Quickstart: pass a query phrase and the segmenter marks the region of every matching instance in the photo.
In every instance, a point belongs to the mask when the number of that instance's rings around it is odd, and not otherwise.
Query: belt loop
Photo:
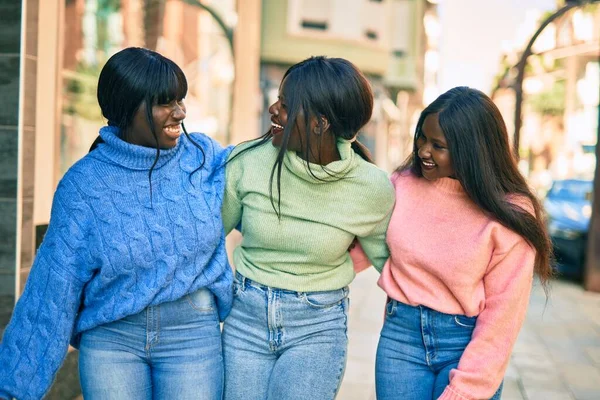
[[[246,283],[246,277],[242,275],[242,288],[245,290],[247,288]]]

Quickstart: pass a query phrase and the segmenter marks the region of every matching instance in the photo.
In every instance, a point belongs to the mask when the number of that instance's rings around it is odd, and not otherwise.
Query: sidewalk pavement
[[[548,302],[539,284],[535,287],[531,297],[527,317],[514,349],[504,382],[503,400],[600,400],[600,294],[585,292],[578,284],[562,281],[552,281],[550,297]],[[380,330],[383,322],[383,312],[386,295],[375,285],[379,274],[371,268],[359,274],[351,285],[349,327],[349,351],[347,369],[337,400],[375,400],[374,370],[375,354]]]

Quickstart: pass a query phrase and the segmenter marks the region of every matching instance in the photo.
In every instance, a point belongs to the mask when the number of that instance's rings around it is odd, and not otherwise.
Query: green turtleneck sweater
[[[233,157],[254,142],[239,145],[233,152],[226,167],[226,185],[222,213],[226,234],[241,223],[242,244],[234,250],[234,264],[237,271],[246,277],[264,285],[295,291],[321,291],[339,289],[349,284],[355,275],[348,248],[356,236],[371,261],[381,269],[389,254],[385,241],[385,235],[395,200],[394,190],[386,172],[365,161],[352,150],[350,141],[338,140],[338,147],[341,160],[328,164],[325,171],[321,165],[311,164],[312,176],[305,161],[292,152],[285,153],[281,176],[281,220],[277,217],[270,199],[269,178],[279,150],[269,142]],[[274,204],[277,208],[276,175],[273,181]]]

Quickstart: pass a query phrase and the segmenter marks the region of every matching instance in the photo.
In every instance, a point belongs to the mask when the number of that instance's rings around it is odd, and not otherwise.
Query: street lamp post
[[[514,126],[513,149],[516,158],[519,159],[520,132],[522,124],[523,83],[528,57],[532,54],[532,46],[543,30],[552,22],[573,8],[578,7],[584,4],[600,0],[590,0],[586,1],[567,1],[566,5],[554,13],[543,22],[530,40],[522,54],[520,59],[516,66],[517,70],[517,76],[513,87],[515,92],[515,105]]]

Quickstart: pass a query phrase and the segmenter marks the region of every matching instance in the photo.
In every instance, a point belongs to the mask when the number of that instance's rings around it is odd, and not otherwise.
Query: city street
[[[581,286],[571,282],[555,281],[552,285],[550,298],[547,303],[541,287],[537,286],[532,295],[526,321],[516,344],[504,383],[503,400],[600,400],[600,294],[584,292]],[[350,342],[347,369],[338,400],[374,400],[374,362],[378,336],[383,320],[384,293],[376,286],[377,272],[371,268],[357,276],[351,287],[351,305],[349,327]]]

